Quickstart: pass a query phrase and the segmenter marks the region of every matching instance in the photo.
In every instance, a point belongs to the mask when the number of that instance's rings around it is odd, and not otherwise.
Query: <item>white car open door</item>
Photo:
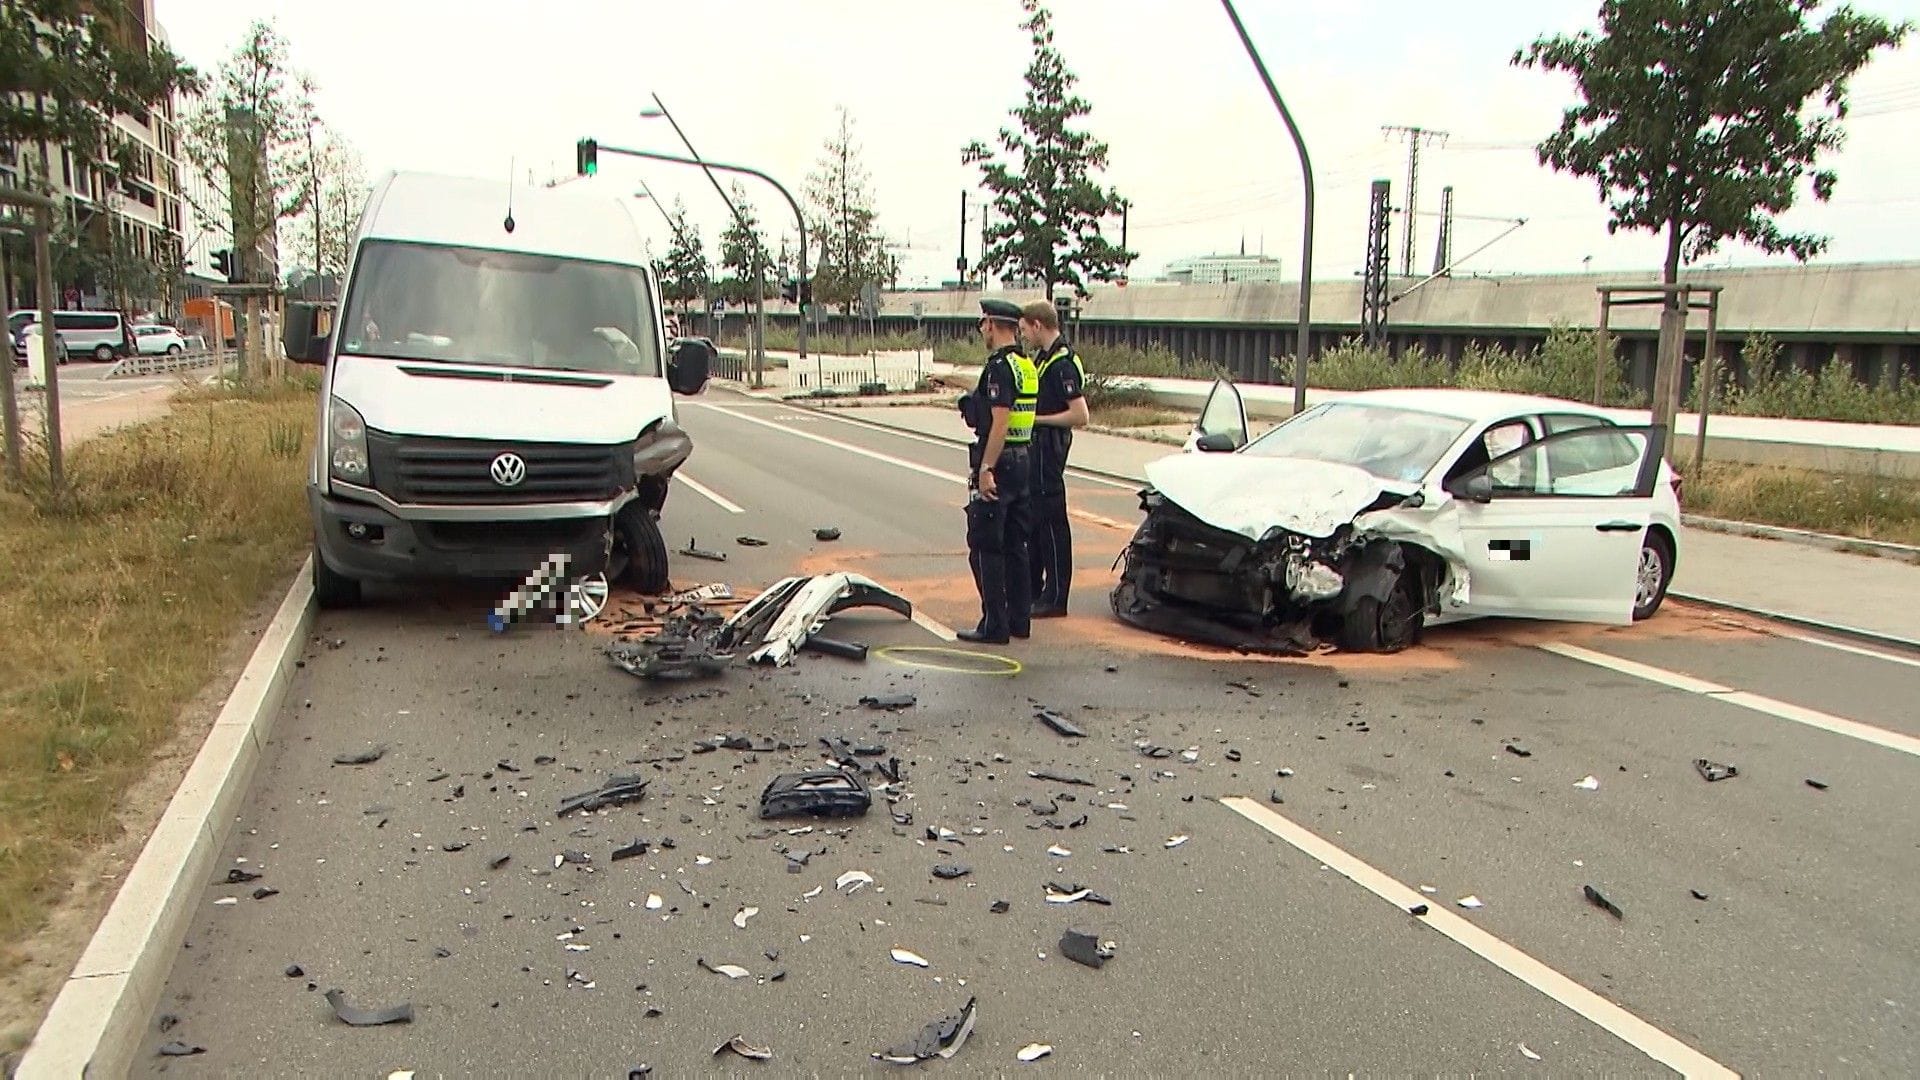
[[[1244,447],[1249,442],[1249,430],[1243,398],[1235,385],[1225,379],[1215,381],[1198,418],[1183,446],[1183,451],[1231,452]]]
[[[1639,554],[1650,519],[1665,439],[1664,428],[1607,426],[1564,431],[1525,445],[1447,483],[1447,491],[1455,497],[1469,575],[1469,599],[1463,613],[1620,624],[1630,624],[1635,603]]]

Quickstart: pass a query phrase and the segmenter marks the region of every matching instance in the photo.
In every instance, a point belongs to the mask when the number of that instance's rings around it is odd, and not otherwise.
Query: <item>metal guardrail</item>
[[[170,373],[177,371],[213,366],[217,359],[216,354],[209,350],[169,354],[133,355],[115,362],[102,377],[106,379]],[[225,355],[231,356],[233,352],[229,349]]]

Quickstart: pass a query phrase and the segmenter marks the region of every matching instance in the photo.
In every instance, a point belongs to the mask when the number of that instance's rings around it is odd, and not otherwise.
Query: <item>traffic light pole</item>
[[[799,231],[798,271],[802,289],[811,292],[807,282],[807,233],[804,216],[796,199],[785,187],[768,174],[752,168],[657,152],[631,149],[596,143],[597,149],[607,153],[746,175],[760,179],[774,187],[786,200],[795,216]],[[797,340],[799,359],[805,361],[807,354],[807,323],[805,306],[803,302]]]

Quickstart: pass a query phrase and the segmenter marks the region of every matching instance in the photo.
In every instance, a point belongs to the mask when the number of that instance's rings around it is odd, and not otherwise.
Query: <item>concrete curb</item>
[[[1769,620],[1834,637],[1849,638],[1862,643],[1920,654],[1920,641],[1913,640],[1883,633],[1737,603],[1670,590],[1669,597],[1691,604]]]
[[[314,617],[309,558],[260,639],[201,748],[14,1073],[19,1080],[123,1077],[129,1072],[189,924],[194,904],[207,882],[286,693],[289,679]]]
[[[1851,554],[1879,557],[1920,564],[1920,547],[1888,542],[1862,539],[1810,531],[1687,514],[1682,514],[1682,524],[1703,530],[1746,537],[1794,543]]]

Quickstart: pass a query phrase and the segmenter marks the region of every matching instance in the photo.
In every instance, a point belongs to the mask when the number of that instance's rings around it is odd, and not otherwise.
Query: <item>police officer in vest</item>
[[[1081,361],[1061,332],[1058,310],[1046,300],[1034,300],[1023,306],[1019,334],[1038,371],[1039,387],[1032,456],[1032,532],[1030,542],[1030,561],[1034,595],[1033,618],[1061,617],[1067,614],[1073,566],[1065,474],[1074,428],[1086,426],[1090,416],[1083,390],[1085,373]]]
[[[1032,604],[1028,542],[1030,526],[1029,479],[1029,446],[1032,440],[1039,379],[1033,363],[1019,351],[1017,336],[1022,309],[1008,300],[983,299],[978,327],[990,353],[974,391],[962,398],[959,409],[976,436],[968,451],[970,464],[967,539],[970,566],[982,601],[982,619],[976,628],[959,630],[958,637],[967,642],[1006,644],[1011,637],[1028,638]]]

